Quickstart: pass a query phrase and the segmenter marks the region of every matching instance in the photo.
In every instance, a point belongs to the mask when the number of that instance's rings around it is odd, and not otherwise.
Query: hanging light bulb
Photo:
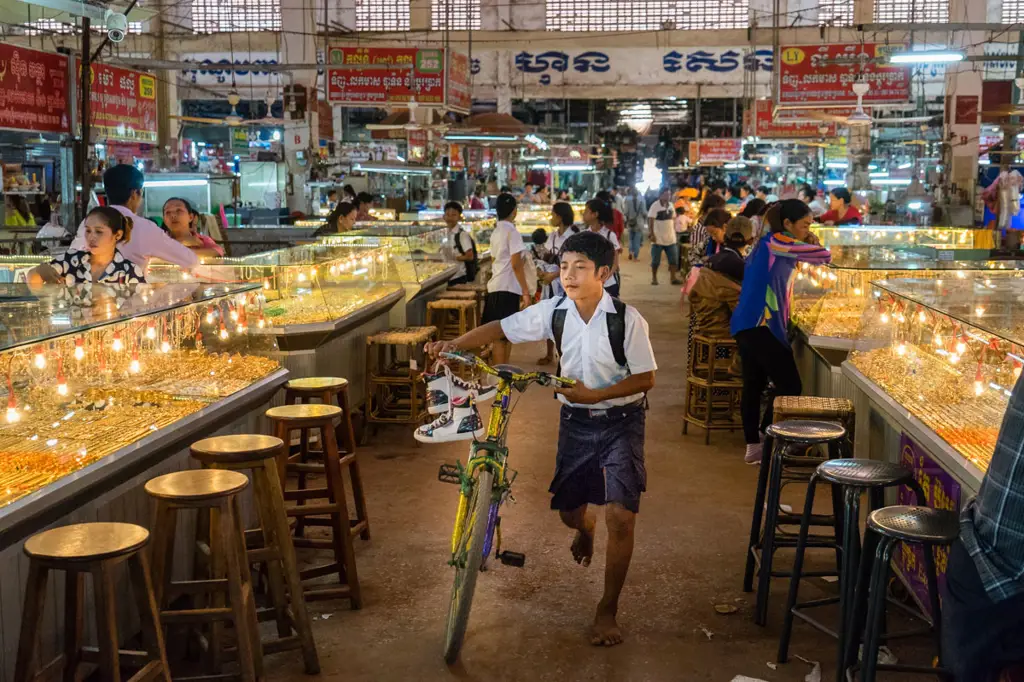
[[[229,318],[233,321],[237,322],[239,318],[239,314],[236,309],[232,308],[229,314]]]
[[[214,321],[214,307],[210,306],[207,311],[205,319],[207,324],[212,324]]]
[[[161,352],[165,354],[170,352],[171,348],[168,336],[165,334],[162,340],[160,348]]]
[[[266,324],[264,316],[261,313],[258,319],[258,328],[262,329],[265,328],[265,324]]]
[[[858,296],[862,295],[862,289],[859,287],[855,287],[853,290],[854,295]]]
[[[960,359],[959,355],[954,353],[949,355],[949,362],[954,365],[958,363]]]
[[[922,321],[922,323],[926,321],[926,315],[925,313],[922,309],[918,314],[918,318],[921,323]]]
[[[222,323],[220,327],[219,333],[219,337],[221,340],[225,340],[229,338],[229,333],[224,324]]]
[[[264,290],[268,290],[272,287],[271,286],[269,279],[264,279],[263,284],[263,288]]]
[[[957,354],[962,355],[964,354],[967,348],[966,344],[961,341],[956,344],[956,350]]]
[[[977,396],[981,396],[984,391],[984,386],[982,381],[976,380],[974,383],[974,391]]]
[[[21,415],[17,408],[17,402],[13,393],[10,383],[8,383],[8,390],[10,391],[7,405],[6,418],[7,423],[15,423],[20,421]]]
[[[68,388],[65,376],[63,370],[62,364],[59,360],[58,364],[57,377],[57,391],[60,396],[66,396],[68,393]]]
[[[906,355],[907,349],[905,343],[900,342],[896,349],[897,355],[902,356]]]
[[[114,332],[112,342],[112,350],[115,352],[120,352],[123,348],[123,344],[121,338],[120,332]]]
[[[46,359],[42,347],[37,347],[35,351],[33,361],[36,368],[40,369],[44,369],[46,366]]]
[[[156,329],[154,321],[149,321],[147,325],[145,333],[146,338],[152,340],[156,338]]]
[[[135,374],[139,373],[141,369],[140,363],[138,357],[138,350],[133,351],[132,357],[129,366],[129,372]]]
[[[301,283],[306,281],[307,277],[305,273],[300,271],[297,276],[297,280]]]
[[[940,347],[943,345],[943,341],[941,335],[937,333],[936,333],[933,338],[933,342],[935,346]]]
[[[80,337],[75,339],[74,359],[78,361],[82,360],[84,357],[84,340]]]
[[[979,317],[981,317],[984,315],[985,309],[983,306],[977,306],[975,309],[975,315]]]
[[[888,324],[889,320],[889,316],[886,312],[882,312],[880,316],[880,322],[883,324]]]

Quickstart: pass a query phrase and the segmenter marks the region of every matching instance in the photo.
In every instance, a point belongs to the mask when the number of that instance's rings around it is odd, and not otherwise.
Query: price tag
[[[418,363],[415,358],[411,358],[409,362],[411,372],[412,371],[418,371]]]

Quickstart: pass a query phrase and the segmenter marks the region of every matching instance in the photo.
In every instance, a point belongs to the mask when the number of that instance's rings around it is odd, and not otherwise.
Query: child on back
[[[547,299],[505,319],[482,325],[455,340],[427,344],[426,351],[435,357],[441,352],[476,348],[501,339],[513,343],[553,339],[561,354],[561,374],[578,380],[574,387],[555,389],[562,403],[554,478],[549,489],[552,494],[551,507],[559,512],[562,523],[577,532],[570,548],[575,562],[588,567],[593,555],[596,514],[590,505],[604,505],[608,539],[603,593],[591,629],[591,644],[611,646],[623,641],[616,619],[618,603],[632,556],[635,520],[641,495],[646,490],[646,473],[643,456],[647,391],[653,388],[656,368],[646,322],[635,309],[611,297],[603,287],[616,261],[613,243],[596,232],[584,231],[566,239],[560,254],[560,280],[566,295]]]

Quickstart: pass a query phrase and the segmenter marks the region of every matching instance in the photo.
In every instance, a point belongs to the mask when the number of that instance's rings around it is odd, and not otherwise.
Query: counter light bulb
[[[146,338],[152,340],[156,338],[156,329],[154,323],[150,322],[148,324],[145,332]]]
[[[139,373],[141,369],[138,357],[138,351],[134,351],[132,357],[131,361],[129,365],[129,372],[135,374]]]
[[[46,359],[43,353],[42,349],[36,349],[33,360],[35,367],[39,369],[44,369],[46,366]]]
[[[956,345],[956,352],[961,355],[965,353],[967,349],[966,345],[962,342],[958,342]]]
[[[57,391],[60,396],[66,396],[68,393],[68,387],[66,382],[63,377],[58,377]]]
[[[329,271],[331,275],[337,275],[338,271],[337,266],[334,265],[330,266]]]
[[[954,353],[949,355],[949,362],[954,365],[958,363],[960,359],[959,355]]]
[[[212,307],[209,307],[205,317],[207,324],[212,324],[214,321],[214,312]]]
[[[854,295],[859,296],[862,294],[862,289],[859,287],[855,287],[853,290]]]
[[[116,352],[120,352],[123,348],[123,344],[121,340],[120,332],[115,332],[113,336],[112,345],[112,350]]]
[[[20,420],[21,416],[17,408],[17,403],[13,391],[9,395],[7,406],[6,419],[8,423],[15,423]],[[11,391],[10,383],[7,390]]]
[[[938,279],[937,278],[936,283],[938,286],[942,286],[943,282],[943,280],[942,279]]]
[[[974,390],[976,395],[979,396],[983,393],[984,389],[983,383],[980,381],[974,381]]]
[[[305,282],[307,278],[306,274],[302,272],[299,272],[297,278],[298,282]]]
[[[957,278],[960,279],[964,279],[966,276],[964,272],[962,270],[958,270],[956,273]]]
[[[896,349],[897,355],[902,356],[906,354],[907,350],[906,346],[904,343],[900,343],[897,347]]]
[[[933,341],[934,345],[938,347],[941,347],[943,343],[941,335],[940,336],[937,332],[934,336]]]
[[[258,320],[258,328],[263,329],[265,326],[265,319],[261,314]]]
[[[84,343],[82,338],[77,338],[75,341],[74,358],[79,361],[84,358]]]
[[[271,287],[270,281],[268,279],[264,279],[263,284],[263,289],[268,291]]]
[[[232,309],[229,314],[229,316],[232,321],[236,321],[239,319],[239,315],[237,311],[237,310]]]
[[[926,321],[926,315],[924,311],[922,310],[923,311],[919,311],[918,316],[919,321],[923,323],[924,322]]]
[[[984,315],[985,309],[983,306],[977,306],[974,311],[976,316],[978,317],[982,317]]]
[[[162,353],[170,353],[171,347],[168,338],[165,336],[161,343],[160,349]]]
[[[880,316],[880,322],[883,324],[887,324],[889,321],[889,316],[888,314],[883,312]]]
[[[219,331],[219,337],[222,341],[228,339],[229,334],[225,326],[222,324]]]

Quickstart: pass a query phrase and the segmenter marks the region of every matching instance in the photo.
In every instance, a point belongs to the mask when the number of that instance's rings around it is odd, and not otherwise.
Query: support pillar
[[[954,185],[958,194],[965,196],[967,205],[973,206],[977,182],[979,150],[981,98],[982,94],[982,72],[969,62],[961,62],[947,66],[945,79],[946,95],[944,122],[944,139],[947,143],[944,158],[946,188],[952,192]],[[969,0],[950,0],[950,16],[968,23],[983,23],[986,19],[986,3]],[[961,39],[966,45],[976,45],[966,50],[968,56],[984,54],[984,38],[970,32]]]
[[[317,70],[298,70],[284,78],[284,85],[300,85],[305,88],[307,100],[303,117],[286,104],[284,114],[283,144],[287,174],[285,197],[288,210],[292,212],[311,213],[312,199],[308,185],[310,169],[313,159],[318,152]],[[318,31],[315,4],[311,3],[303,7],[288,7],[282,9],[281,59],[282,64],[312,64],[317,62],[316,42],[307,38]]]

